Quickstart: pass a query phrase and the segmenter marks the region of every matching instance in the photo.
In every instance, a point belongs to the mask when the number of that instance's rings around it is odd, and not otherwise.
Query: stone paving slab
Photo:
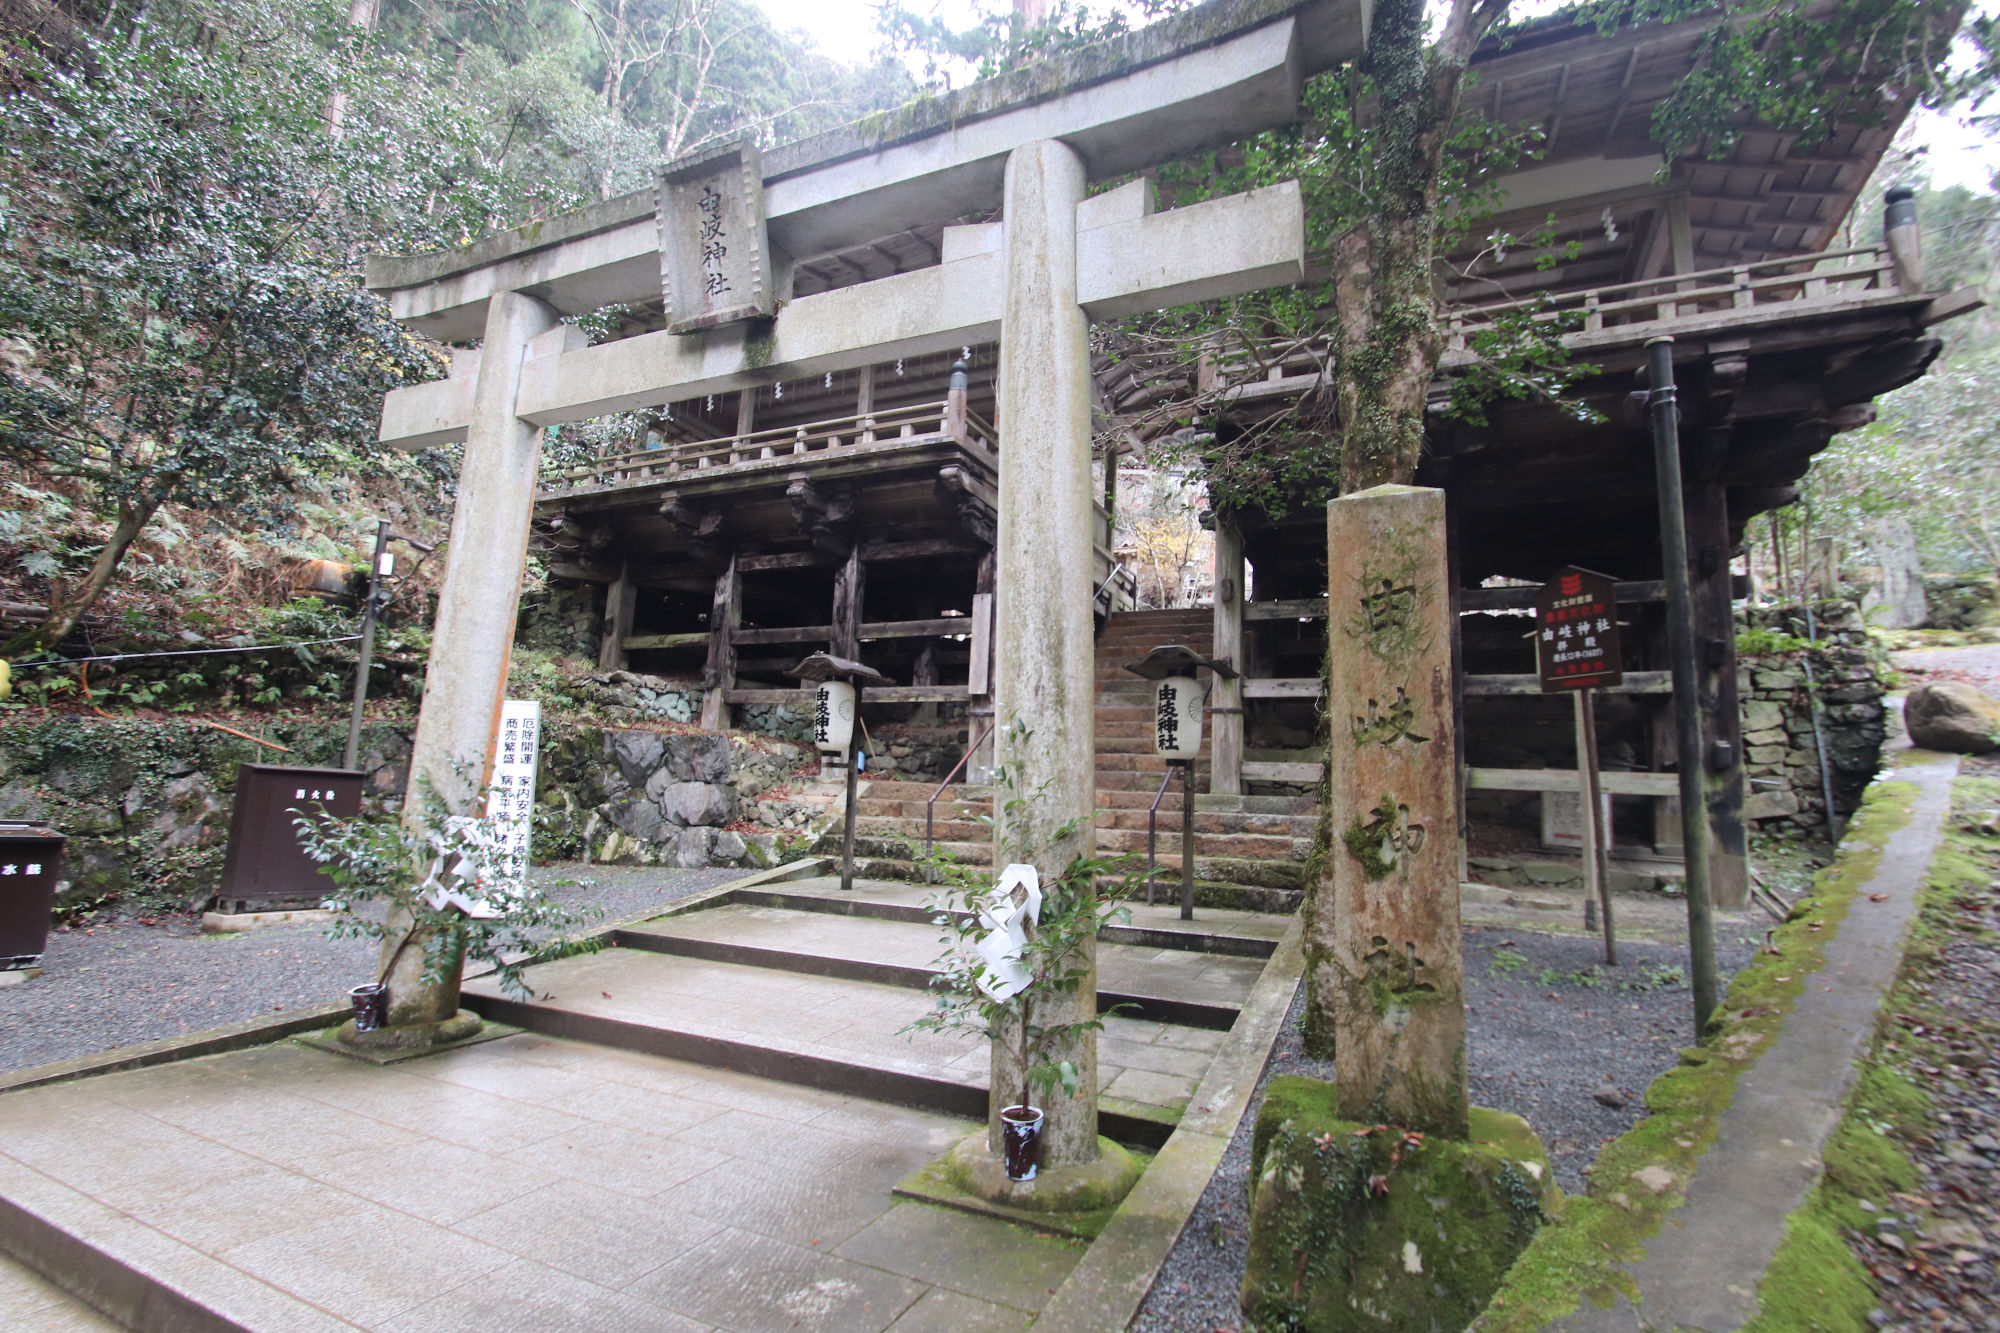
[[[525,973],[537,996],[534,1006],[747,1046],[985,1090],[990,1056],[986,1041],[971,1034],[903,1033],[902,1029],[931,1010],[931,1000],[924,991],[627,949],[610,949],[538,966]],[[1099,1058],[1099,1087],[1105,1095],[1176,1113],[1185,1104],[1206,1068],[1215,1033],[1115,1015],[1107,1018]],[[485,979],[466,983],[469,996],[499,996],[497,984]]]
[[[891,1198],[893,1184],[977,1127],[968,1122],[627,1052],[523,1035],[388,1069],[361,1065],[289,1043],[10,1093],[0,1098],[0,1245],[80,1288],[97,1283],[131,1311],[175,1309],[176,1328],[433,1333],[473,1329],[575,1331],[1020,1329],[1069,1273],[1082,1251],[1024,1229]],[[17,1270],[0,1267],[0,1325],[85,1330],[111,1326]]]
[[[930,972],[949,945],[940,927],[926,924],[737,904],[651,921],[627,932],[763,950],[805,957],[828,958]],[[1099,986],[1104,990],[1122,994],[1217,1005],[1238,1005],[1248,995],[1263,967],[1262,959],[1100,941],[1098,948]]]

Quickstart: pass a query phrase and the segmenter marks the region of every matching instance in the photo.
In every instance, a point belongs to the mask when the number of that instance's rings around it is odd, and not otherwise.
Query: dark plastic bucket
[[[352,988],[349,993],[354,1010],[354,1019],[356,1032],[374,1032],[386,1025],[388,1006],[388,991],[385,985],[371,983]]]
[[[1039,1143],[1044,1123],[1044,1114],[1038,1107],[1010,1106],[1001,1111],[1004,1164],[1010,1181],[1022,1182],[1033,1180],[1038,1171]]]

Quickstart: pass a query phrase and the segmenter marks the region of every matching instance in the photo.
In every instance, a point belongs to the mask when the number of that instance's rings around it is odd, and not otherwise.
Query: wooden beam
[[[1298,599],[1248,602],[1243,609],[1243,618],[1250,621],[1292,619],[1325,619],[1327,612],[1327,599],[1323,597]]]
[[[1576,769],[1512,769],[1468,767],[1466,784],[1470,789],[1530,792],[1576,792],[1581,777]],[[1655,797],[1677,795],[1679,778],[1674,773],[1607,771],[1600,772],[1600,789],[1604,794]]]
[[[1242,681],[1242,696],[1247,699],[1317,699],[1324,692],[1324,682],[1318,677],[1302,678],[1269,678],[1247,679]]]
[[[627,652],[655,650],[666,650],[699,647],[709,644],[710,635],[706,630],[697,632],[627,637],[624,645]]]
[[[1470,697],[1516,696],[1539,695],[1543,693],[1538,674],[1516,675],[1469,675],[1465,677],[1465,693]],[[1625,672],[1623,684],[1615,687],[1603,687],[1601,692],[1607,694],[1670,694],[1672,690],[1670,673],[1663,671]]]
[[[974,697],[984,697],[989,694],[991,685],[992,637],[994,609],[994,595],[991,591],[976,592],[972,598],[971,631],[971,659],[968,672],[968,693]]]
[[[1515,587],[1483,587],[1462,589],[1462,609],[1469,611],[1487,611],[1532,608],[1540,588],[1531,585]],[[1620,605],[1657,602],[1665,600],[1665,586],[1662,580],[1622,581],[1615,584],[1615,600]]]
[[[832,563],[832,557],[819,550],[792,552],[778,552],[738,557],[739,572],[745,573],[800,569],[821,566]]]
[[[871,686],[866,689],[865,703],[965,703],[968,697],[964,686]],[[731,705],[770,703],[800,704],[811,700],[814,691],[803,689],[759,689],[739,688],[724,692],[726,700]]]
[[[858,627],[858,637],[860,641],[943,637],[969,634],[971,630],[971,617],[942,617],[933,619],[864,623]]]
[[[548,565],[550,577],[574,581],[585,582],[611,583],[619,578],[619,570],[598,564],[578,561],[551,560]]]
[[[979,554],[984,548],[969,538],[947,537],[896,542],[882,541],[865,543],[862,548],[862,558],[870,564],[893,561],[910,561]]]
[[[833,625],[808,625],[810,626],[738,628],[732,630],[730,640],[734,645],[745,646],[832,641],[834,629]]]

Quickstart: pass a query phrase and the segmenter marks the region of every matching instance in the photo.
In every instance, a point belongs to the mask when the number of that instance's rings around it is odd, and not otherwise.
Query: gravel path
[[[1566,1191],[1581,1192],[1587,1167],[1604,1141],[1622,1134],[1641,1118],[1643,1091],[1692,1041],[1692,997],[1685,983],[1686,947],[1621,943],[1619,968],[1602,968],[1601,944],[1586,938],[1468,928],[1464,934],[1472,1091],[1475,1102],[1526,1117],[1550,1148],[1558,1181]],[[1261,1083],[1218,1168],[1133,1326],[1137,1333],[1233,1333],[1242,1327],[1237,1303],[1247,1248],[1247,1185],[1250,1143],[1263,1088]],[[1333,1064],[1305,1057],[1299,1040],[1304,998],[1301,986],[1263,1076],[1294,1074],[1331,1080]],[[1751,958],[1761,938],[1731,933],[1718,938],[1718,962],[1724,981]],[[1626,1101],[1620,1109],[1601,1104],[1594,1094],[1608,1083]]]
[[[2000,695],[2000,645],[1979,645],[1956,648],[1914,649],[1892,653],[1892,660],[1912,685],[1931,681],[1954,680],[1974,685],[1990,694]]]
[[[25,1068],[133,1044],[186,1034],[261,1015],[340,1001],[348,987],[371,979],[376,947],[366,940],[331,940],[320,925],[285,926],[231,935],[203,935],[197,919],[177,917],[146,925],[129,919],[52,933],[40,978],[0,988],[0,1071]],[[537,868],[533,879],[553,897],[599,920],[616,919],[746,874],[738,869],[681,870],[568,864]]]

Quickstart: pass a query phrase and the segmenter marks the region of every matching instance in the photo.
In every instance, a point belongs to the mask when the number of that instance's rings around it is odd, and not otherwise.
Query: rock
[[[1783,817],[1798,813],[1800,807],[1797,795],[1789,789],[1754,792],[1745,799],[1743,817],[1747,820],[1759,820]]]
[[[32,787],[24,784],[12,783],[0,788],[0,819],[12,821],[39,821],[47,816],[47,803]]]
[[[160,850],[203,845],[222,834],[220,817],[224,808],[212,792],[204,775],[196,774],[171,781],[162,791],[162,801],[166,808],[149,823],[148,831],[159,839]]]
[[[1783,710],[1778,704],[1769,702],[1752,702],[1744,705],[1742,726],[1746,733],[1759,732],[1781,727],[1784,720]]]
[[[1611,1109],[1624,1109],[1628,1104],[1628,1098],[1616,1087],[1608,1083],[1596,1089],[1592,1095],[1598,1103]]]
[[[1651,1165],[1634,1173],[1633,1179],[1655,1194],[1663,1193],[1675,1184],[1675,1176],[1667,1168],[1657,1165]]]
[[[641,842],[663,841],[673,832],[666,827],[660,807],[640,793],[629,792],[608,802],[603,809],[604,816],[611,824]]]
[[[659,807],[669,822],[686,826],[719,826],[733,821],[736,816],[737,805],[734,791],[728,787],[690,781],[666,783],[660,792]]]
[[[709,865],[717,836],[717,830],[709,827],[696,826],[682,830],[674,846],[671,863],[682,868],[700,868]]]
[[[713,784],[726,782],[732,767],[731,745],[727,735],[709,733],[674,735],[665,739],[665,763],[675,778],[683,782]]]
[[[657,733],[640,731],[612,731],[604,734],[607,752],[628,784],[636,788],[644,787],[651,776],[662,764],[667,738]],[[614,677],[626,673],[613,673]]]
[[[1953,753],[1984,754],[2000,749],[2000,701],[1970,685],[1952,681],[1922,684],[1911,692],[1904,706],[1904,720],[1913,741],[1922,748]]]
[[[751,863],[759,868],[768,868],[779,864],[781,854],[777,834],[751,834],[745,838],[747,854]]]
[[[746,855],[748,848],[744,836],[731,831],[723,830],[717,832],[710,853],[713,861],[732,862],[740,860]]]

